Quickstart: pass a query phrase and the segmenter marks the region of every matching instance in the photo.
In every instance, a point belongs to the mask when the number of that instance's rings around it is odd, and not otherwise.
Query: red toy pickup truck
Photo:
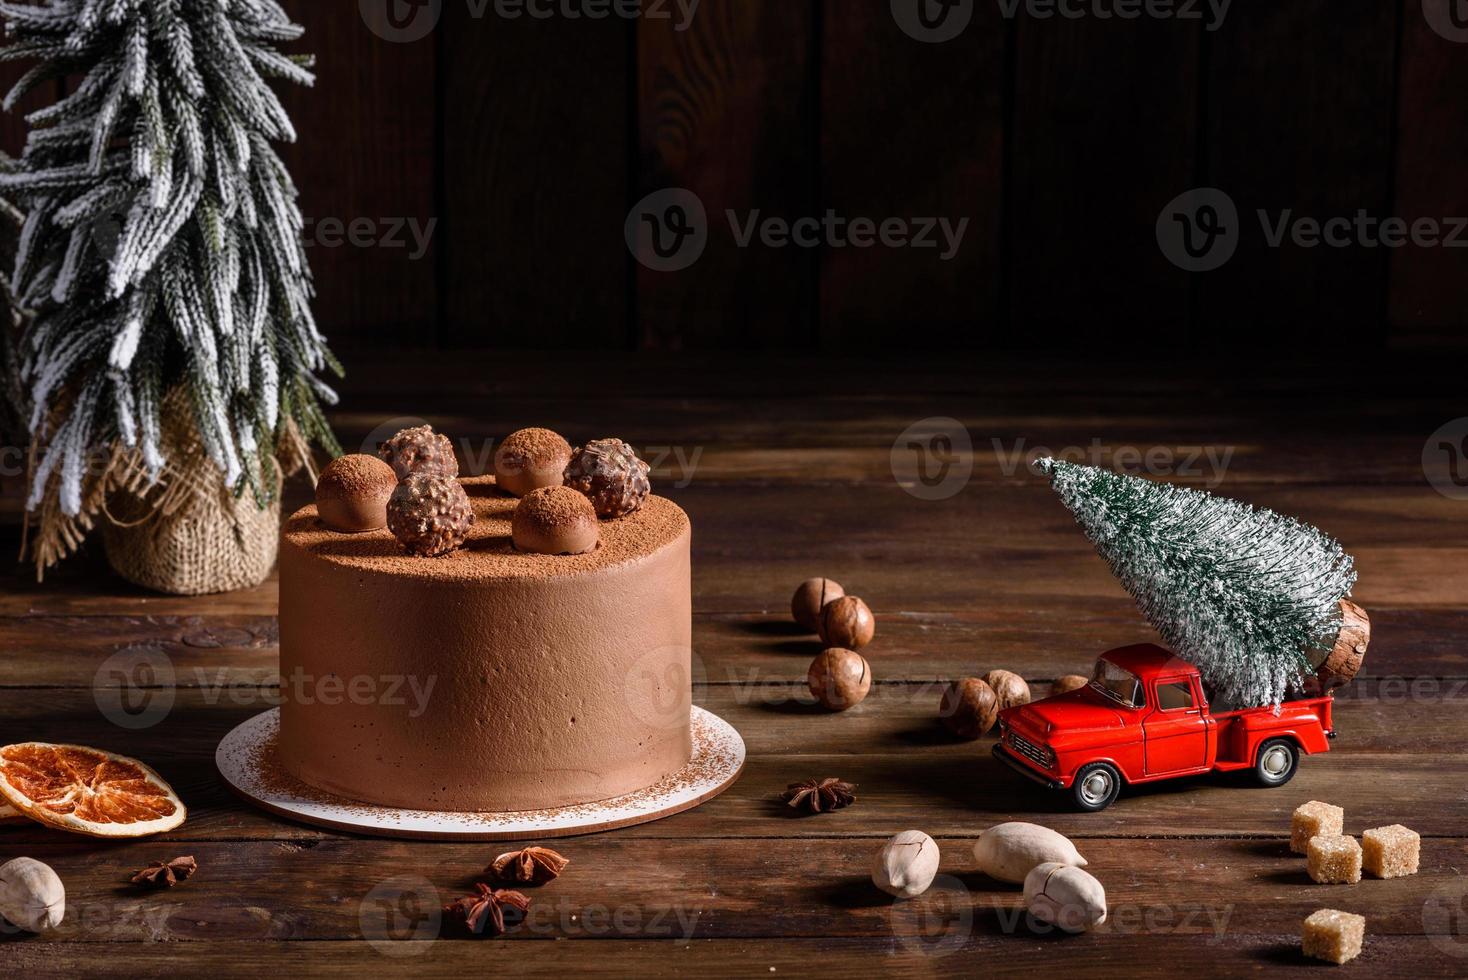
[[[1080,810],[1101,811],[1116,799],[1123,783],[1136,784],[1208,772],[1252,768],[1258,781],[1265,786],[1283,786],[1294,774],[1301,755],[1327,751],[1334,735],[1331,696],[1286,701],[1277,715],[1271,706],[1211,713],[1198,670],[1159,646],[1144,644],[1111,650],[1099,657],[1092,680],[1086,687],[999,712],[999,741],[992,751],[997,758],[1025,776],[1052,789],[1068,789]]]

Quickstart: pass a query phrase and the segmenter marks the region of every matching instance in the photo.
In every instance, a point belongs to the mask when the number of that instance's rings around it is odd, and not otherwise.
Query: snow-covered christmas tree
[[[24,315],[16,346],[18,379],[33,448],[28,510],[37,518],[33,554],[41,568],[72,550],[118,488],[163,495],[176,486],[220,485],[264,507],[277,491],[279,462],[288,468],[305,459],[311,440],[334,446],[319,405],[335,398],[319,376],[337,368],[309,310],[312,290],[295,187],[271,143],[293,141],[296,134],[268,79],[311,85],[310,59],[282,54],[277,47],[303,33],[274,0],[53,0],[35,3],[0,2],[9,42],[2,57],[35,62],[4,100],[9,111],[28,93],[64,90],[68,93],[26,116],[30,131],[23,155],[0,171],[0,190],[25,216],[8,287]]]
[[[1352,560],[1334,540],[1312,526],[1275,512],[1210,494],[1053,459],[1037,462],[1102,557],[1173,652],[1197,666],[1219,708],[1276,705],[1315,673],[1317,654],[1333,651],[1344,625],[1342,603],[1356,579]]]

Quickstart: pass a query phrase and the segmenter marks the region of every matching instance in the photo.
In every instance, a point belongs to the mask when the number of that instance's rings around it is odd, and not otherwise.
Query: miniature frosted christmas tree
[[[309,59],[282,55],[276,46],[302,35],[275,0],[55,0],[45,4],[0,3],[9,43],[2,57],[36,62],[4,100],[8,111],[31,92],[69,92],[25,117],[31,129],[22,158],[0,166],[0,190],[25,216],[7,289],[14,305],[24,310],[14,364],[32,445],[33,465],[27,509],[37,518],[36,561],[43,567],[75,547],[114,491],[148,492],[154,501],[222,485],[236,496],[250,490],[260,508],[273,500],[278,482],[277,460],[289,466],[304,459],[311,439],[334,446],[318,405],[335,398],[317,375],[335,367],[308,307],[312,291],[295,188],[271,141],[294,141],[295,132],[267,77],[310,85]]]
[[[1312,526],[1275,512],[1202,492],[1052,459],[1037,463],[1103,558],[1172,651],[1198,668],[1219,709],[1280,704],[1289,692],[1304,689],[1323,653],[1337,651],[1343,640],[1364,655],[1365,641],[1354,633],[1359,607],[1344,601],[1356,579],[1352,560],[1334,540]],[[1350,674],[1361,664],[1359,653]]]

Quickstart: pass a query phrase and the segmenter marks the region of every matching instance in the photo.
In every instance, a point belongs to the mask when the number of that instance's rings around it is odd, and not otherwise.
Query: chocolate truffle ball
[[[387,503],[398,481],[390,465],[376,457],[364,454],[351,454],[332,460],[322,471],[315,487],[315,499],[319,517],[324,524],[337,532],[355,533],[379,529],[387,524]]]
[[[463,544],[474,519],[468,496],[456,478],[450,476],[414,474],[406,478],[394,491],[387,505],[387,521],[389,529],[406,550],[413,554],[428,557],[443,557]]]
[[[846,594],[842,586],[832,579],[817,577],[805,580],[797,589],[792,598],[791,607],[792,615],[796,623],[812,632],[819,632],[820,612],[827,603]]]
[[[526,428],[514,432],[499,445],[494,456],[494,470],[498,487],[516,497],[523,497],[535,489],[562,485],[566,468],[572,457],[571,446],[563,437],[551,430],[542,428]]]
[[[812,695],[828,710],[843,711],[862,701],[870,690],[872,675],[867,661],[860,655],[849,649],[829,648],[816,657],[808,669],[808,687]]]
[[[459,470],[452,444],[447,436],[437,433],[428,425],[402,430],[380,446],[378,455],[391,466],[400,481],[413,474],[457,477]]]
[[[603,439],[590,442],[575,451],[564,473],[564,484],[590,497],[598,516],[609,518],[621,517],[639,509],[650,492],[649,465],[637,456],[633,449],[620,439]]]
[[[993,690],[998,697],[1000,710],[1019,705],[1028,704],[1031,700],[1031,693],[1026,681],[1017,674],[1007,670],[995,669],[984,675],[983,679]]]
[[[826,603],[822,608],[819,626],[819,634],[824,644],[855,650],[862,648],[873,639],[875,626],[873,615],[864,601],[854,596],[842,596]]]
[[[993,689],[983,679],[968,677],[951,683],[945,690],[940,701],[939,716],[944,726],[957,737],[969,740],[977,739],[992,728],[996,721],[1000,706],[998,697]]]
[[[516,548],[522,551],[548,555],[579,554],[589,552],[597,546],[599,533],[597,516],[590,500],[578,491],[561,486],[534,489],[520,500],[512,515],[512,536]]]

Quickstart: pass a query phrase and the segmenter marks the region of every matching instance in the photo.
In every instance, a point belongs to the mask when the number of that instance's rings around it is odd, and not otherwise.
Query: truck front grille
[[[1053,756],[1048,750],[1035,745],[1012,731],[1010,731],[1010,744],[1015,751],[1044,769],[1049,769],[1053,764]]]

